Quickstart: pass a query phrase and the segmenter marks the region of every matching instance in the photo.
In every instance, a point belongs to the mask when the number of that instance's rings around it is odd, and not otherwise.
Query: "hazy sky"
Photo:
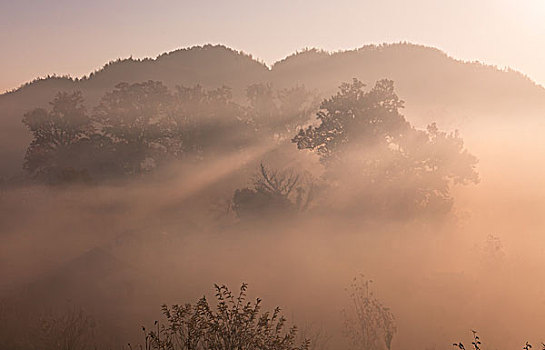
[[[270,64],[303,47],[316,47],[328,50],[350,49],[373,43],[406,41],[437,47],[457,58],[482,61],[503,67],[508,66],[521,71],[540,83],[545,85],[545,0],[374,0],[370,1],[322,0],[305,1],[301,0],[278,1],[238,0],[221,1],[193,0],[0,0],[0,91],[13,88],[36,77],[54,73],[81,76],[101,67],[106,62],[121,57],[152,57],[178,48],[208,43],[220,43],[252,54]]]

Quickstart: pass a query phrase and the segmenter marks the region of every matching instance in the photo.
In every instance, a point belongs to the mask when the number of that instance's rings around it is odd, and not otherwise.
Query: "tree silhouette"
[[[351,185],[358,190],[366,203],[356,207],[402,216],[411,216],[423,209],[428,212],[447,212],[453,203],[449,193],[449,184],[456,183],[478,182],[478,176],[475,170],[477,159],[464,149],[462,140],[457,132],[447,133],[440,131],[435,124],[429,125],[426,130],[420,130],[411,126],[400,112],[404,102],[395,94],[393,80],[379,80],[369,92],[364,90],[364,84],[355,78],[351,83],[343,83],[337,94],[323,101],[317,116],[319,126],[309,126],[298,133],[292,140],[299,149],[309,149],[317,153],[327,169],[327,176],[346,186]]]
[[[39,108],[25,114],[22,120],[32,133],[33,139],[26,153],[24,167],[33,176],[54,182],[66,177],[70,178],[77,177],[86,171],[81,168],[80,154],[82,150],[88,143],[94,131],[93,127],[84,107],[82,95],[80,91],[71,93],[64,92],[58,93],[51,103],[51,110],[47,111],[45,109]]]
[[[253,138],[255,133],[247,116],[247,112],[239,105],[233,101],[231,89],[225,86],[215,89],[207,90],[200,86],[191,87],[177,86],[174,95],[174,117],[176,124],[176,132],[180,139],[182,152],[197,154],[201,157],[206,157],[218,152],[222,152],[239,149],[248,144]]]
[[[291,169],[281,170],[269,169],[260,163],[259,171],[253,182],[253,186],[241,189],[237,189],[234,194],[232,202],[233,208],[239,218],[244,219],[253,219],[281,215],[285,216],[306,210],[313,199],[315,190],[315,184],[309,174],[305,173],[298,173]]]
[[[159,82],[148,81],[141,83],[130,84],[124,83],[118,84],[113,91],[105,94],[95,112],[93,119],[100,125],[104,136],[108,138],[111,152],[115,152],[126,173],[131,174],[138,174],[155,167],[168,153],[176,153],[180,142],[172,142],[177,135],[174,131],[175,123],[171,117],[172,96],[165,85]]]

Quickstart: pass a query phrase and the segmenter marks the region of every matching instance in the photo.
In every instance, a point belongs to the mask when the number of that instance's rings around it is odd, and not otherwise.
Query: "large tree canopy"
[[[64,177],[75,175],[79,170],[80,156],[93,131],[91,122],[83,105],[83,98],[80,92],[67,93],[67,92],[58,93],[50,104],[52,108],[48,111],[39,107],[24,115],[23,122],[29,129],[33,135],[33,139],[26,153],[24,167],[31,175],[50,181]]]
[[[435,124],[429,125],[426,130],[419,130],[410,125],[400,112],[403,104],[394,91],[394,83],[390,80],[379,80],[369,92],[364,90],[365,85],[355,78],[352,83],[345,83],[341,85],[338,93],[332,97],[323,101],[317,116],[319,124],[302,129],[292,140],[301,149],[309,149],[317,153],[327,169],[328,176],[342,184],[354,194],[361,194],[362,203],[357,204],[358,208],[404,216],[413,214],[422,209],[445,212],[450,209],[452,202],[449,192],[449,184],[454,183],[478,182],[478,176],[475,170],[477,159],[464,149],[462,140],[457,133],[446,133],[439,130]]]
[[[174,117],[177,127],[177,132],[182,141],[182,150],[187,153],[193,152],[203,159],[219,152],[226,152],[236,150],[248,145],[255,136],[255,131],[245,109],[233,100],[231,89],[224,86],[219,88],[208,90],[199,85],[191,87],[177,86],[174,95]]]
[[[116,85],[115,90],[106,94],[96,109],[93,118],[100,127],[103,134],[111,143],[113,152],[117,153],[118,157],[127,173],[137,174],[149,168],[153,168],[161,157],[173,151],[169,147],[175,147],[179,144],[171,140],[177,136],[173,132],[175,124],[171,116],[172,106],[172,96],[166,87],[161,82],[150,81],[141,83],[131,84],[123,83]]]

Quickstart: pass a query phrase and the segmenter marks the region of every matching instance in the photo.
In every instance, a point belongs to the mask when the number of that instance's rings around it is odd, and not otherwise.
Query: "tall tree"
[[[26,152],[24,168],[34,176],[44,178],[52,181],[73,172],[83,171],[78,153],[94,132],[94,128],[83,104],[84,100],[80,91],[71,93],[65,92],[59,92],[51,103],[51,107],[49,111],[39,108],[25,114],[22,121],[32,133],[33,139]]]
[[[361,194],[364,203],[358,203],[355,207],[402,216],[410,216],[423,209],[434,212],[447,212],[453,203],[449,193],[449,184],[454,183],[478,182],[478,175],[474,168],[478,160],[464,149],[462,140],[458,134],[441,132],[434,123],[425,130],[420,130],[411,126],[400,112],[404,102],[395,94],[393,80],[379,80],[369,92],[364,90],[365,85],[355,78],[351,83],[343,83],[337,94],[323,101],[317,116],[320,125],[303,128],[292,140],[299,149],[309,149],[317,153],[327,169],[328,176],[346,186],[352,186],[348,192]]]
[[[177,132],[181,139],[183,151],[203,157],[207,157],[212,153],[229,151],[238,149],[248,144],[255,134],[245,110],[233,100],[231,89],[225,86],[215,89],[208,90],[199,85],[191,87],[177,86],[174,95],[174,116],[177,128]]]
[[[125,171],[130,174],[138,174],[155,167],[168,154],[175,151],[178,143],[173,141],[176,136],[174,129],[175,124],[171,116],[172,96],[166,87],[161,82],[147,81],[147,82],[131,84],[123,83],[118,84],[113,91],[105,94],[95,112],[93,117],[95,122],[100,125],[102,132],[110,141],[111,150],[116,154]]]

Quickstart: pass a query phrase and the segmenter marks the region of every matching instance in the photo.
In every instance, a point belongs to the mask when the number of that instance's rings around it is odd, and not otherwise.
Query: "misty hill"
[[[450,57],[438,49],[410,44],[392,44],[394,45],[366,46],[356,50],[330,54],[316,50],[309,50],[290,56],[274,65],[272,71],[276,81],[286,82],[295,81],[323,91],[334,92],[331,87],[336,87],[339,81],[349,81],[353,76],[369,84],[383,78],[394,79],[399,96],[406,101],[407,108],[421,111],[425,110],[442,109],[458,113],[466,113],[509,114],[535,108],[542,111],[545,104],[545,89],[520,73],[509,69],[501,70],[496,67],[482,64],[478,62],[463,62]]]
[[[100,70],[80,79],[64,77],[50,77],[36,80],[10,92],[0,95],[0,176],[10,176],[20,171],[25,150],[31,137],[21,121],[24,112],[37,107],[45,107],[58,91],[82,90],[89,109],[93,107],[101,96],[120,82],[134,83],[150,80],[158,80],[171,87],[178,85],[190,86],[199,84],[209,89],[225,85],[232,88],[234,96],[241,102],[245,101],[245,88],[252,83],[270,82],[277,88],[289,87],[303,83],[307,88],[316,89],[324,96],[334,93],[338,85],[355,77],[370,85],[380,78],[392,79],[401,98],[406,101],[406,116],[419,127],[434,120],[446,128],[458,127],[465,121],[491,116],[510,119],[542,115],[545,110],[545,89],[523,75],[513,70],[503,70],[478,63],[469,63],[453,59],[437,49],[409,44],[378,45],[369,45],[356,50],[332,53],[315,50],[307,50],[290,56],[276,63],[270,68],[247,54],[235,51],[226,47],[209,45],[178,50],[161,55],[154,59],[135,60],[131,58],[108,63]]]

